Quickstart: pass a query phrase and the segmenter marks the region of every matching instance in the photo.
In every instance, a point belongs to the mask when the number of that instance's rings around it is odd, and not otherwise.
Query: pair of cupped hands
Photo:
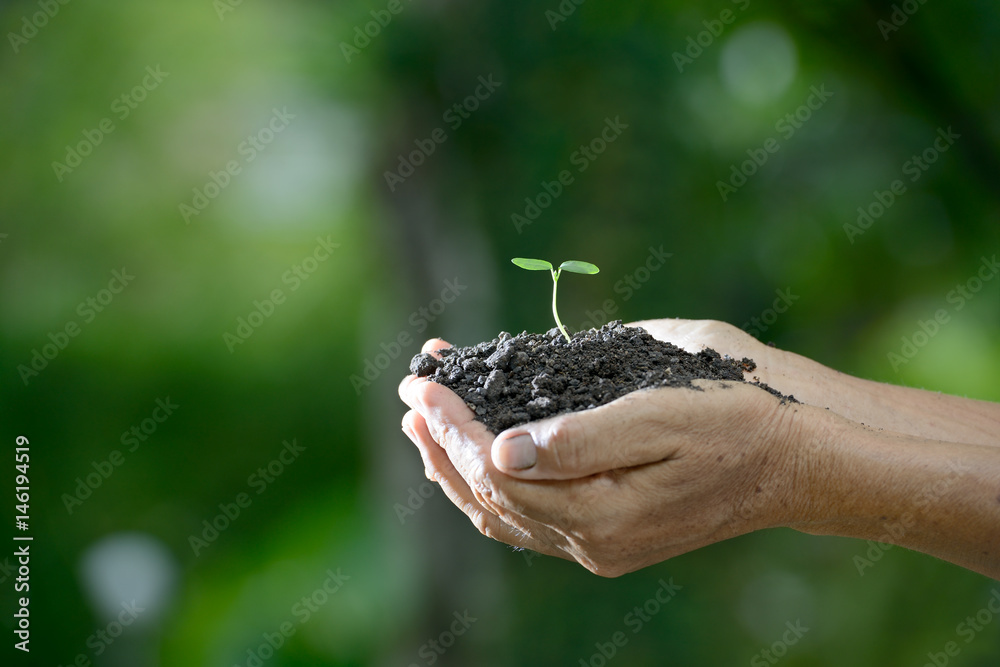
[[[945,426],[912,427],[920,407],[907,395],[893,396],[891,390],[912,391],[853,378],[798,355],[767,346],[737,328],[721,322],[662,319],[634,323],[655,337],[696,353],[707,347],[734,358],[751,357],[758,366],[746,379],[756,379],[799,401],[790,403],[747,383],[697,380],[696,389],[664,388],[634,392],[605,405],[517,426],[495,436],[474,415],[461,398],[443,385],[410,375],[399,384],[399,396],[411,408],[402,419],[402,429],[420,450],[427,478],[436,482],[484,535],[517,547],[572,560],[601,576],[617,576],[721,540],[765,528],[784,526],[815,533],[836,532],[832,512],[865,512],[863,497],[864,480],[843,450],[856,434],[883,430],[898,436],[948,439]],[[431,338],[422,349],[432,354],[449,343]]]

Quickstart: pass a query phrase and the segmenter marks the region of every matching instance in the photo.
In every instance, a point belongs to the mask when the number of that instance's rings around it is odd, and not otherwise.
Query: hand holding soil
[[[632,392],[602,406],[525,423],[494,436],[462,398],[440,383],[410,375],[400,384],[400,396],[412,408],[403,418],[404,429],[420,450],[428,478],[441,484],[450,499],[469,516],[482,533],[509,544],[576,561],[599,575],[617,576],[711,543],[759,529],[784,526],[815,534],[833,534],[893,543],[929,553],[993,577],[1000,577],[1000,405],[869,382],[843,375],[805,358],[766,346],[732,326],[712,321],[658,320],[639,323],[654,335],[693,352],[708,346],[733,358],[752,357],[757,366],[746,374],[804,402],[797,404],[739,380],[694,380],[689,385]],[[442,341],[429,341],[425,351],[449,347]]]
[[[778,491],[780,450],[789,446],[787,419],[792,416],[776,397],[745,384],[723,388],[704,381],[703,390],[664,388],[633,393],[599,408],[532,423],[528,446],[494,437],[453,392],[443,386],[410,376],[400,392],[414,408],[404,420],[421,452],[429,478],[441,483],[451,500],[466,512],[484,534],[516,546],[575,560],[599,575],[616,576],[726,538],[770,526]],[[734,516],[731,509],[743,505],[743,517]]]

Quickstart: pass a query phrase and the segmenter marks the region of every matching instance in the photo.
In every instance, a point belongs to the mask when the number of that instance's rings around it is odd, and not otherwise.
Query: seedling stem
[[[595,265],[587,262],[572,260],[563,262],[556,270],[550,262],[544,260],[523,258],[512,258],[512,263],[526,270],[549,270],[553,281],[552,312],[558,328],[568,343],[571,339],[559,317],[557,309],[557,290],[558,280],[563,270],[575,273],[588,274],[595,274],[599,272],[599,268]]]

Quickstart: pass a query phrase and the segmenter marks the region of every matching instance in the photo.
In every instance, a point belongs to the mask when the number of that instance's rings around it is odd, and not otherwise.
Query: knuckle
[[[717,320],[699,320],[696,328],[698,335],[707,339],[714,341],[726,337],[740,336],[743,333],[741,329],[729,323]]]
[[[564,471],[577,471],[582,461],[581,452],[587,448],[587,434],[579,418],[571,416],[565,416],[556,419],[550,427],[548,442],[552,463],[556,469]]]
[[[627,573],[626,569],[622,567],[614,565],[601,565],[591,571],[595,574],[604,578],[617,578]]]
[[[492,539],[494,537],[492,528],[490,524],[490,517],[485,511],[475,511],[470,517],[477,530],[483,535]]]
[[[512,513],[519,515],[524,515],[527,513],[525,505],[499,486],[495,486],[491,489],[484,492],[494,506],[503,510],[505,514]]]
[[[594,557],[615,547],[621,537],[615,526],[592,516],[588,517],[574,516],[568,521],[564,522],[563,530],[581,553],[590,554]]]
[[[466,482],[475,490],[479,489],[492,491],[494,486],[488,473],[484,462],[480,460],[466,462],[465,469]]]
[[[483,484],[472,487],[474,495],[478,502],[487,510],[491,513],[501,518],[512,510],[517,509],[509,506],[505,494],[501,493],[499,489],[494,486]]]
[[[475,486],[471,486],[470,488],[477,503],[484,507],[490,507],[491,504],[489,492],[477,485]]]
[[[592,557],[577,561],[592,573],[603,578],[617,578],[627,573],[631,570],[622,562],[614,559],[602,557]]]
[[[434,442],[447,449],[449,443],[456,435],[452,429],[435,419],[425,419],[427,428]]]
[[[497,532],[488,521],[484,528],[481,532],[481,534],[490,539],[498,541],[501,541],[499,536]]]
[[[567,548],[562,549],[570,557],[593,574],[607,578],[617,577],[624,573],[616,563],[617,559],[606,557],[606,551],[595,546],[583,535],[566,535]]]
[[[606,526],[603,526],[599,525],[592,525],[581,531],[580,537],[583,543],[588,547],[590,551],[597,552],[603,551],[610,546],[613,546],[618,538],[615,530]]]

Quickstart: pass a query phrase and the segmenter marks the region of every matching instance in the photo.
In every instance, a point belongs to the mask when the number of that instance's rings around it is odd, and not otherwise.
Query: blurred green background
[[[546,285],[507,262],[512,255],[585,259],[603,267],[598,278],[567,281],[559,305],[568,326],[661,317],[719,318],[849,374],[1000,401],[1000,279],[982,264],[1000,250],[1000,7],[994,2],[632,2],[418,1],[250,3],[234,0],[125,3],[43,0],[1,4],[0,91],[0,417],[5,448],[20,434],[31,439],[31,656],[13,653],[13,547],[0,552],[5,647],[17,664],[58,665],[760,665],[922,665],[953,640],[961,650],[947,664],[995,666],[1000,658],[1000,619],[981,612],[1000,583],[895,547],[858,572],[870,544],[776,530],[732,540],[611,581],[569,563],[518,552],[486,539],[425,479],[418,454],[399,430],[398,383],[423,339],[438,335],[459,344],[551,326]],[[670,579],[683,588],[664,606],[648,603]],[[641,268],[659,248],[672,255],[654,272]],[[789,646],[786,622],[810,628]],[[12,456],[0,487],[12,499]],[[980,630],[959,625],[979,613]]]

